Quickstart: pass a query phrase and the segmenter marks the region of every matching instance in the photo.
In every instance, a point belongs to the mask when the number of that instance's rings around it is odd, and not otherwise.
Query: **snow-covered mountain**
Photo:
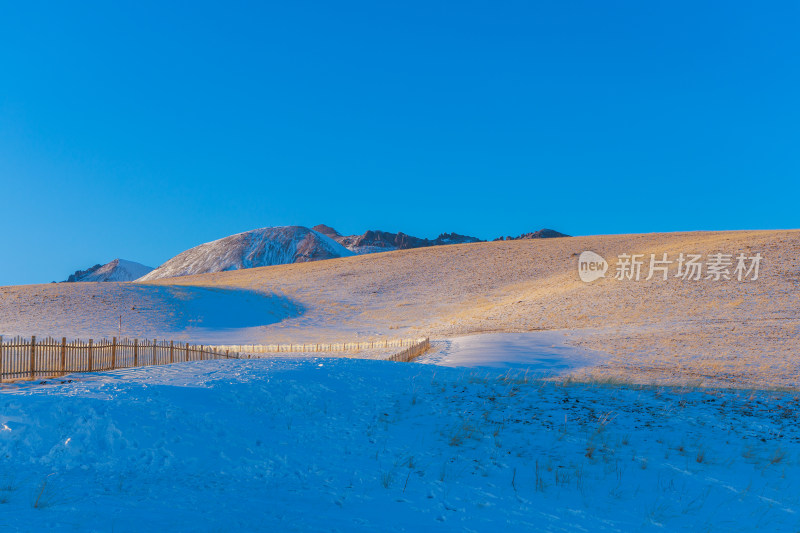
[[[401,232],[393,233],[376,230],[371,230],[359,235],[344,236],[330,226],[320,224],[311,229],[301,226],[266,227],[241,233],[194,247],[170,259],[159,267],[141,276],[137,281],[146,281],[164,278],[318,260],[395,250],[453,244],[481,242],[479,238],[444,232],[434,239],[414,237]],[[561,235],[551,230],[543,230],[534,234],[527,234],[518,238],[534,238]]]
[[[322,233],[300,226],[286,226],[261,228],[237,234],[194,247],[172,258],[153,271],[138,280],[143,281],[172,277],[301,262],[313,261],[355,255],[351,251]]]
[[[143,265],[139,263],[122,259],[116,259],[104,265],[98,264],[86,270],[80,270],[69,276],[66,282],[96,282],[119,281],[132,281],[145,275],[154,270],[153,268]]]
[[[375,253],[377,252],[451,244],[481,242],[478,238],[451,233],[442,233],[435,239],[420,238],[408,235],[401,232],[391,233],[378,230],[370,230],[361,235],[344,236],[330,226],[322,224],[313,227],[313,229],[331,238],[357,254]]]

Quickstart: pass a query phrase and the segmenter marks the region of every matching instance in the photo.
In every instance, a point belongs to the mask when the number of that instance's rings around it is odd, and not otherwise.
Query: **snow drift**
[[[354,254],[343,246],[323,234],[301,226],[287,226],[262,228],[241,233],[194,247],[174,257],[137,281],[146,281],[173,277],[310,261],[350,256]]]

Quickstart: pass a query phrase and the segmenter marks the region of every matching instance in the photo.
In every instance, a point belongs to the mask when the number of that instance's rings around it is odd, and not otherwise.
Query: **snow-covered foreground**
[[[542,382],[498,370],[459,369],[378,361],[311,358],[197,362],[73,377],[73,382],[4,386],[0,401],[0,529],[110,531],[227,531],[330,530],[344,531],[499,530],[602,531],[657,530],[797,530],[800,526],[800,435],[797,393],[736,392]]]

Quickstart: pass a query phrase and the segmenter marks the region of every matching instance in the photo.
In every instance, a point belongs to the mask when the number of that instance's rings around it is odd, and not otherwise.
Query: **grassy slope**
[[[800,369],[800,285],[800,231],[741,231],[581,237],[564,239],[483,243],[404,251],[330,261],[197,276],[171,281],[183,284],[233,286],[281,293],[307,307],[306,315],[268,328],[266,336],[289,339],[341,334],[342,329],[365,335],[376,333],[425,334],[440,336],[487,331],[523,331],[539,329],[581,329],[582,334],[572,335],[573,342],[614,354],[608,365],[593,371],[640,380],[671,379],[747,384],[796,385]],[[764,258],[760,279],[755,282],[660,280],[625,282],[609,278],[586,285],[578,280],[576,273],[577,253],[592,249],[613,263],[618,253],[669,253],[672,259],[680,253],[761,253]]]
[[[573,329],[572,341],[613,354],[612,360],[597,372],[648,380],[653,378],[714,379],[732,383],[753,382],[792,385],[800,373],[800,338],[798,334],[800,294],[800,231],[787,231],[698,232],[684,233],[581,237],[546,240],[499,242],[456,245],[161,280],[153,284],[233,287],[283,295],[304,310],[303,314],[260,329],[258,334],[270,341],[309,341],[389,335],[451,335],[485,331],[525,331],[539,329]],[[618,253],[667,253],[674,257],[679,253],[761,253],[764,258],[761,277],[757,282],[658,280],[634,282],[610,279]],[[96,289],[89,284],[1,288],[0,327],[13,321],[14,311],[26,306],[27,312],[48,316],[58,313],[65,299],[71,299],[71,307],[90,304],[80,296]],[[609,278],[588,284],[578,281],[576,270],[577,255],[584,250],[593,250],[612,262]]]

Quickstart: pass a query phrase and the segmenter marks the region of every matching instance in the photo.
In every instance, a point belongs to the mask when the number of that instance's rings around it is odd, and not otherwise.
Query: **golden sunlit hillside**
[[[91,331],[95,325],[111,336],[119,314],[124,325],[136,323],[137,333],[150,337],[162,336],[163,315],[169,315],[169,294],[180,300],[182,289],[212,288],[225,294],[268,295],[285,313],[269,311],[269,320],[247,317],[248,324],[226,323],[227,340],[235,339],[239,325],[245,342],[316,342],[428,335],[437,338],[480,332],[550,330],[564,330],[567,342],[608,353],[610,358],[592,372],[633,380],[676,377],[682,380],[720,380],[731,383],[794,384],[800,371],[800,231],[703,232],[582,237],[492,242],[424,248],[313,262],[164,279],[144,284],[116,283],[53,284],[1,288],[0,327],[16,334],[65,334]],[[686,280],[675,276],[677,265],[672,264],[667,281],[658,276],[646,281],[650,253],[660,258],[665,252],[672,261],[685,254],[762,254],[758,280]],[[577,269],[578,255],[585,250],[595,251],[611,263],[605,278],[589,283],[580,282]],[[619,254],[645,254],[640,281],[613,278]],[[157,303],[146,303],[153,289],[168,290]]]

